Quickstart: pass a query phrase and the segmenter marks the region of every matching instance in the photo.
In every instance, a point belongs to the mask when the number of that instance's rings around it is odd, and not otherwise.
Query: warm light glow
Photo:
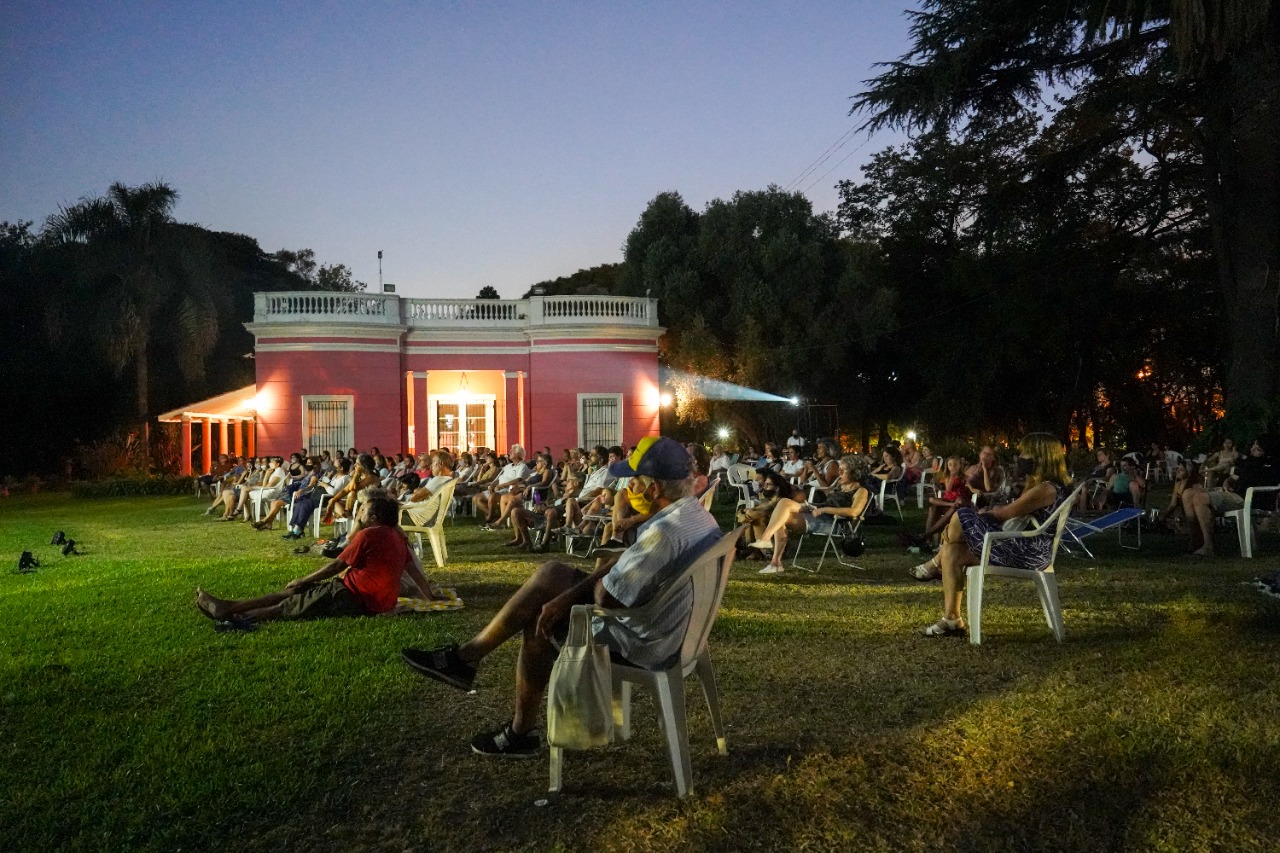
[[[254,412],[260,411],[269,406],[270,398],[266,391],[259,391],[255,396],[250,398],[243,403],[242,408],[247,411]]]
[[[917,433],[913,431],[908,431],[906,434],[906,438],[914,442],[917,438]]]
[[[674,401],[672,394],[664,392],[659,395],[659,402],[661,407],[670,407]]]
[[[724,427],[720,427],[717,432],[718,437],[722,440],[725,440],[729,438],[731,433],[729,429]]]

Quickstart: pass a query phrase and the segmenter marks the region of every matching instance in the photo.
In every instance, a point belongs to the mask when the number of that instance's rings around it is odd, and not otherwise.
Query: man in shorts
[[[238,626],[276,619],[305,619],[338,616],[374,615],[394,610],[399,595],[401,575],[407,573],[423,598],[431,600],[430,583],[397,523],[399,506],[395,500],[381,494],[360,504],[358,516],[363,525],[343,551],[332,561],[308,575],[291,581],[280,591],[251,599],[223,600],[198,589],[195,604],[202,613],[218,622],[232,622]]]
[[[621,554],[600,560],[590,575],[557,561],[544,562],[477,635],[464,643],[428,650],[404,649],[401,654],[406,664],[421,674],[463,690],[471,690],[479,663],[508,639],[520,634],[522,643],[516,667],[516,699],[513,719],[495,730],[478,734],[471,742],[473,752],[487,756],[530,759],[538,754],[541,742],[535,731],[551,671],[567,632],[570,612],[573,605],[593,603],[612,609],[636,608],[648,603],[658,591],[716,543],[721,535],[717,522],[692,494],[692,460],[682,444],[669,438],[644,438],[629,458],[611,465],[611,474],[645,482],[644,494],[653,504],[654,516],[641,530],[636,543]],[[597,640],[608,645],[614,657],[635,666],[654,669],[667,665],[679,651],[692,607],[691,588],[658,617],[644,622],[633,617],[593,626]]]

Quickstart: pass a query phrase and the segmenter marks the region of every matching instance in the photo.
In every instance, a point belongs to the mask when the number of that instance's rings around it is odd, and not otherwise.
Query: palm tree
[[[163,331],[174,330],[178,343],[174,348],[174,360],[184,380],[197,380],[204,376],[205,361],[217,342],[222,292],[212,273],[213,256],[198,230],[176,223],[172,216],[178,193],[161,181],[130,187],[115,182],[103,198],[87,198],[50,216],[41,235],[49,242],[66,245],[73,254],[74,299],[50,299],[51,329],[67,328],[66,315],[80,307],[91,338],[117,375],[132,364],[137,417],[149,435],[151,368],[156,338]]]

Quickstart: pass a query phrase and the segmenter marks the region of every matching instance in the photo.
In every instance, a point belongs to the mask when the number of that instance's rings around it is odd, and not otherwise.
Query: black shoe
[[[478,734],[471,742],[472,751],[477,754],[492,757],[520,759],[529,759],[538,757],[541,749],[541,741],[536,733],[515,734],[509,722],[496,731]]]
[[[429,650],[408,648],[402,649],[401,656],[405,663],[411,668],[428,677],[465,691],[472,691],[476,668],[462,660],[458,654],[457,644]]]
[[[61,552],[63,556],[78,555],[80,553],[75,549],[76,543],[74,539],[68,539],[62,547]]]
[[[17,564],[16,572],[20,573],[32,573],[40,564],[30,551],[23,551]]]
[[[53,535],[50,545],[56,546],[64,544],[66,540],[64,531],[60,530]]]
[[[627,546],[618,544],[615,544],[615,540],[611,540],[609,544],[595,548],[591,551],[591,555],[610,555],[621,554],[627,550]]]

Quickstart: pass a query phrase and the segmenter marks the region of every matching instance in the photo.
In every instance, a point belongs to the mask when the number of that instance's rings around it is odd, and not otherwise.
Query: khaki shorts
[[[1244,498],[1236,493],[1217,490],[1212,490],[1208,493],[1210,504],[1215,514],[1222,514],[1229,511],[1244,509]]]
[[[335,577],[320,582],[295,594],[283,602],[281,612],[282,618],[293,619],[310,619],[315,618],[369,615],[362,603],[345,585],[341,578]]]

